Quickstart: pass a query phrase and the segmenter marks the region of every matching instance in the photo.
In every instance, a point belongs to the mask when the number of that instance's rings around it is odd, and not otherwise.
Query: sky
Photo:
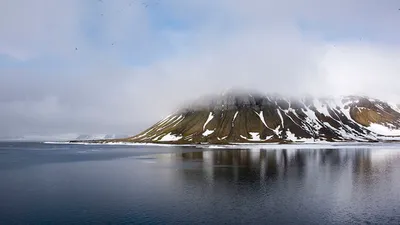
[[[396,0],[338,0],[334,1],[320,0],[140,0],[1,0],[0,8],[0,136],[37,135],[60,135],[80,133],[105,133],[134,134],[168,115],[182,103],[206,94],[218,93],[230,88],[245,88],[269,93],[274,92],[292,95],[306,93],[320,96],[362,94],[400,104],[400,28],[400,2]]]

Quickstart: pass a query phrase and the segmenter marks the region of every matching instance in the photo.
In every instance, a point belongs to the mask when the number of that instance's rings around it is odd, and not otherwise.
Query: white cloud
[[[79,26],[80,18],[80,1],[74,0],[65,1],[59,0],[58,1],[44,0],[29,1],[25,0],[6,0],[0,2],[0,34],[0,54],[5,54],[21,60],[26,60],[44,54],[55,51],[59,53],[73,48],[75,44],[79,41],[76,31]]]
[[[281,1],[187,1],[162,1],[148,9],[137,3],[131,5],[130,1],[107,1],[83,4],[76,1],[44,1],[32,3],[28,1],[17,0],[7,5],[8,14],[0,14],[0,32],[6,36],[0,37],[0,53],[27,60],[41,56],[56,56],[65,61],[63,67],[50,69],[38,64],[30,69],[14,68],[0,69],[0,79],[8,79],[0,83],[0,112],[8,130],[0,130],[0,135],[13,129],[13,133],[84,132],[136,132],[138,124],[147,125],[168,114],[184,101],[209,93],[218,92],[231,87],[253,88],[265,92],[280,92],[292,94],[307,92],[325,95],[336,94],[366,94],[400,103],[400,92],[397,86],[400,55],[400,48],[394,41],[399,35],[395,28],[400,17],[394,1],[386,1],[375,6],[376,1]],[[188,29],[174,29],[173,21],[156,25],[153,10],[185,25]],[[299,21],[308,23],[307,32],[299,28]],[[68,51],[73,45],[79,45],[79,53]],[[21,9],[21,5],[33,5],[33,11]],[[129,66],[126,62],[138,60],[142,61]],[[31,123],[17,122],[28,120],[35,121]],[[129,55],[135,56],[130,61]],[[111,46],[114,41],[117,45]]]

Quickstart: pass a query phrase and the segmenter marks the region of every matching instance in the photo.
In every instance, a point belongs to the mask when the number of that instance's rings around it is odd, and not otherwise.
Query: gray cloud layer
[[[151,9],[123,0],[85,3],[75,0],[46,1],[7,0],[0,3],[0,59],[11,63],[0,63],[0,135],[87,133],[135,133],[168,114],[184,101],[233,87],[251,88],[265,92],[278,92],[292,95],[305,92],[318,95],[363,94],[400,103],[399,77],[400,58],[398,22],[400,18],[398,1],[318,1],[314,0],[296,1],[234,1],[230,0],[210,1],[181,1],[177,0],[161,1],[159,5],[150,5]],[[165,17],[157,16],[148,10],[153,10]],[[167,17],[172,22],[162,22]]]

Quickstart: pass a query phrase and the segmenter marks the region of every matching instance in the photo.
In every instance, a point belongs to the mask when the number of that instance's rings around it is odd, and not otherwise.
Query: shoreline
[[[377,147],[382,148],[383,146],[392,148],[396,149],[400,149],[400,141],[380,142],[324,142],[302,143],[283,143],[285,144],[277,143],[241,143],[219,144],[176,144],[154,143],[145,143],[123,142],[106,142],[108,143],[100,142],[57,142],[53,142],[41,142],[47,144],[54,144],[77,145],[92,145],[115,146],[127,146],[150,147],[192,147],[202,149],[341,149],[345,148],[349,149],[354,148],[360,149],[361,148],[371,148]]]

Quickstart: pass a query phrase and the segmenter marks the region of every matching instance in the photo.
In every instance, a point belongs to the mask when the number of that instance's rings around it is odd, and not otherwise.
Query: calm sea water
[[[189,147],[171,147],[95,146],[43,144],[39,143],[0,143],[0,224],[181,224],[400,224],[400,146],[393,145],[376,147],[332,149],[254,149],[205,150]]]

